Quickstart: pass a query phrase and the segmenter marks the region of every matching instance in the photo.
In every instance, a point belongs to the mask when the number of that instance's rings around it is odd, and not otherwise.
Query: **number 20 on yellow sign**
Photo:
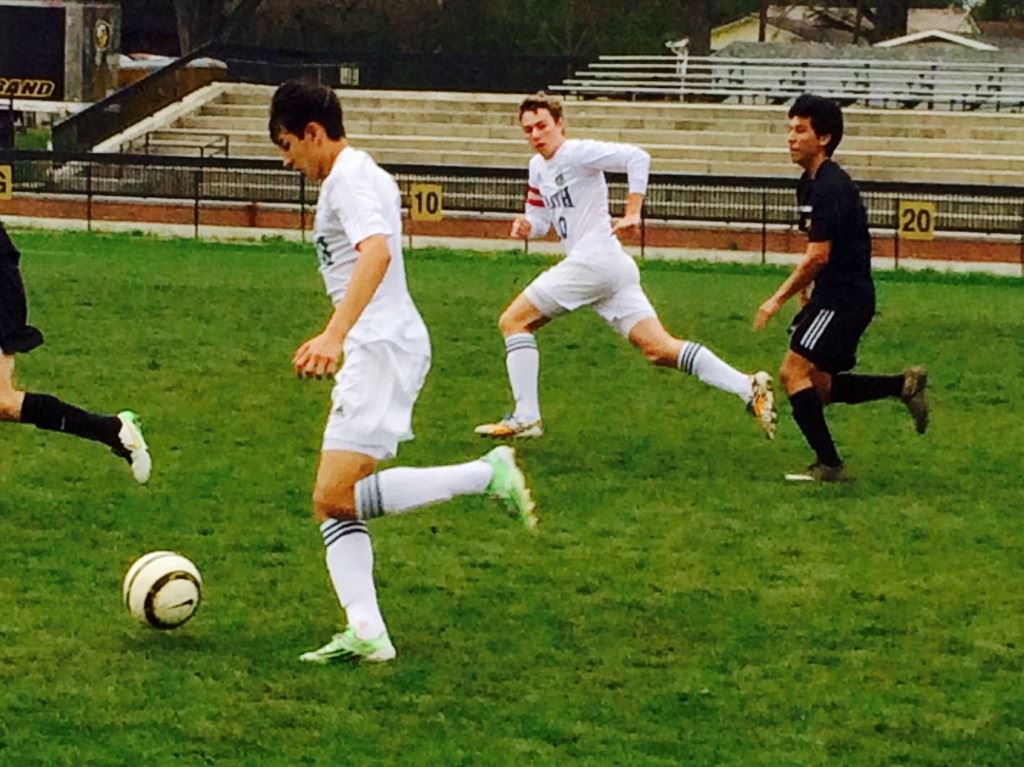
[[[899,202],[897,235],[902,239],[913,240],[929,240],[934,239],[936,212],[935,204],[931,202],[902,200]]]

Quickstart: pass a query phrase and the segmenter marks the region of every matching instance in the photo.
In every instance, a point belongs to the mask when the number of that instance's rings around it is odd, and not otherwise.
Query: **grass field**
[[[925,362],[931,371],[932,428],[919,438],[902,406],[887,402],[829,411],[837,443],[858,479],[845,487],[785,486],[780,475],[810,461],[785,405],[777,441],[767,444],[736,400],[671,371],[653,369],[588,312],[575,313],[540,332],[545,438],[519,449],[537,497],[542,528],[532,537],[480,498],[373,522],[380,600],[400,657],[385,666],[308,668],[295,660],[334,632],[339,616],[308,502],[329,391],[327,382],[295,381],[288,365],[295,345],[319,330],[329,311],[310,250],[283,242],[231,246],[141,237],[17,232],[33,321],[47,333],[47,344],[19,361],[20,385],[99,410],[138,409],[156,461],[151,485],[135,487],[124,465],[92,443],[5,423],[0,429],[0,765],[765,765],[1016,765],[1024,763],[1024,495],[1021,488],[1024,382],[1024,288],[1012,278],[879,275],[880,312],[862,345],[860,370],[886,372]],[[407,256],[411,288],[432,333],[436,361],[416,411],[417,440],[403,447],[400,464],[427,465],[465,460],[487,449],[470,427],[502,413],[507,401],[502,345],[494,323],[502,307],[546,262],[519,255],[416,251]],[[776,367],[785,347],[785,316],[760,335],[749,331],[754,310],[785,274],[773,268],[649,264],[643,281],[668,328],[706,343],[741,368]],[[194,558],[205,578],[204,604],[191,623],[161,634],[135,626],[120,604],[120,578],[135,556],[169,547]]]

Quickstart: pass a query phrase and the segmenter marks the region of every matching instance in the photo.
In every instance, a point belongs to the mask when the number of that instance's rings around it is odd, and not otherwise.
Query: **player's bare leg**
[[[666,331],[657,317],[648,317],[637,322],[630,331],[628,337],[631,343],[639,349],[652,364],[667,367],[674,367],[695,376],[703,383],[738,396],[745,404],[748,411],[758,420],[768,439],[773,439],[777,422],[771,376],[766,371],[759,371],[751,375],[737,370],[700,344],[676,338]]]

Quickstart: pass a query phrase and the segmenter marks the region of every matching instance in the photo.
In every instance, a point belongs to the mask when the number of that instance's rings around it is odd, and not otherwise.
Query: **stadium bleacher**
[[[633,142],[652,152],[655,172],[750,176],[788,176],[794,173],[785,148],[786,105],[746,104],[695,104],[672,101],[570,100],[565,114],[569,136]],[[1024,185],[1024,117],[1016,113],[931,111],[846,107],[847,129],[839,157],[855,178],[875,180]],[[516,123],[517,95],[352,90],[339,91],[345,111],[345,124],[352,143],[368,150],[383,164],[472,165],[484,167],[523,167],[530,153]],[[100,151],[125,151],[196,156],[276,157],[265,130],[271,86],[216,82],[96,147]]]

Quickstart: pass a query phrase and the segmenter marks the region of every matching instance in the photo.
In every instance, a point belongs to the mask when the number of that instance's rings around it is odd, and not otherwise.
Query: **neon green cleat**
[[[504,445],[492,450],[480,459],[492,466],[493,476],[485,491],[492,497],[503,501],[509,513],[521,521],[527,529],[535,529],[538,520],[534,510],[535,506],[524,475],[515,463],[515,449]]]
[[[396,658],[396,651],[386,631],[373,639],[363,639],[357,636],[354,629],[349,625],[343,633],[335,634],[329,642],[316,650],[304,653],[300,657],[300,661],[325,665],[336,662],[364,660],[374,662],[385,662]]]
[[[112,448],[115,454],[125,459],[129,463],[133,476],[138,483],[145,484],[150,478],[152,463],[147,444],[141,430],[141,420],[137,414],[129,410],[118,412],[117,417],[121,423],[121,428],[118,435],[119,445]]]

